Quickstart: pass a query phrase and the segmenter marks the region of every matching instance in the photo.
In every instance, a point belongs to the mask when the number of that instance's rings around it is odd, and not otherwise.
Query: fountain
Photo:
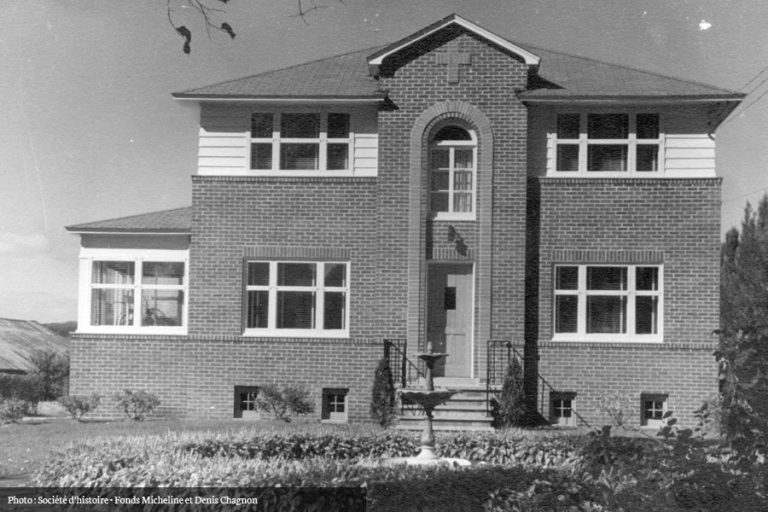
[[[433,431],[433,412],[435,407],[446,402],[457,392],[452,390],[434,390],[433,369],[435,362],[449,354],[433,352],[432,342],[428,342],[426,353],[417,354],[418,358],[425,362],[426,370],[425,389],[402,389],[397,391],[401,399],[421,406],[425,413],[425,424],[420,440],[420,453],[414,457],[401,457],[380,459],[379,463],[383,465],[395,465],[399,464],[418,465],[442,465],[469,466],[470,462],[464,459],[448,458],[439,458],[435,453],[435,439]]]

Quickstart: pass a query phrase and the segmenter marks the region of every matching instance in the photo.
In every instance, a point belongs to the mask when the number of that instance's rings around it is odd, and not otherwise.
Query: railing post
[[[389,362],[390,362],[391,350],[391,341],[387,339],[384,339],[383,348],[383,357]]]
[[[401,358],[401,386],[403,390],[407,387],[406,384],[407,354],[407,340],[403,340],[403,344]]]

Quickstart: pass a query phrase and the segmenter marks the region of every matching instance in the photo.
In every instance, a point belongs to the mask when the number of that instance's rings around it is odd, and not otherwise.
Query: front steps
[[[486,387],[473,379],[442,379],[435,378],[435,389],[449,389],[459,391],[447,402],[437,407],[433,414],[433,431],[494,431],[491,425],[492,419],[486,412]],[[406,408],[397,417],[396,428],[402,430],[422,430],[424,426],[424,412],[420,407]]]

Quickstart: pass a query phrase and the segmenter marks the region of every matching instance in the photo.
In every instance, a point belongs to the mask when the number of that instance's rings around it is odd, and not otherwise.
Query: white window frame
[[[257,258],[246,261],[244,290],[245,314],[243,335],[255,337],[302,337],[325,338],[349,338],[350,301],[350,287],[351,265],[349,261],[342,261],[330,260],[326,261],[288,260],[270,260]],[[291,329],[277,328],[277,297],[278,291],[307,291],[315,293],[315,329]],[[316,265],[316,284],[311,286],[278,286],[278,265],[283,263],[310,264]],[[323,321],[325,292],[345,292],[345,308],[344,329],[322,329]],[[264,328],[247,328],[248,291],[269,291],[268,318],[268,326]],[[325,264],[344,264],[346,269],[345,286],[341,287],[326,287],[324,281],[325,276],[322,269]],[[249,263],[269,263],[269,285],[249,285],[247,281],[248,267]]]
[[[625,342],[658,343],[663,342],[663,314],[664,306],[663,265],[659,264],[572,264],[564,263],[554,265],[552,271],[552,325],[553,341],[606,342]],[[627,333],[586,333],[587,315],[587,296],[627,296]],[[627,269],[627,290],[587,290],[587,267],[615,267]],[[653,296],[658,297],[657,306],[657,332],[653,334],[636,334],[636,300],[637,296]],[[577,333],[560,333],[556,332],[557,312],[557,296],[578,296],[577,309]],[[557,269],[561,267],[578,267],[578,284],[576,290],[557,290]],[[658,268],[657,290],[636,290],[636,270],[638,268]]]
[[[321,418],[321,421],[325,423],[344,423],[348,422],[349,401],[348,400],[348,391],[344,392],[340,389],[332,388],[328,389],[324,388],[322,394],[323,403],[321,407],[322,412],[326,410],[326,400],[328,400],[327,404],[328,418]],[[331,397],[342,397],[341,404],[343,408],[343,412],[337,412],[330,410],[333,403],[337,404],[340,402],[331,402]]]
[[[668,409],[668,395],[661,393],[642,393],[641,396],[640,406],[641,408],[640,413],[641,425],[643,428],[658,429],[664,426],[665,422],[664,415]],[[646,415],[647,411],[645,405],[645,401],[662,402],[662,407],[660,410],[662,413],[662,419],[658,419],[650,418]]]
[[[477,161],[478,153],[477,149],[478,143],[475,131],[455,122],[448,121],[433,129],[435,133],[447,126],[456,126],[466,131],[471,137],[470,141],[452,140],[435,142],[431,141],[428,148],[428,178],[429,182],[428,189],[428,206],[431,217],[435,220],[475,220],[477,208]],[[472,148],[472,188],[471,195],[472,207],[470,212],[453,212],[454,202],[454,195],[455,153],[455,149],[465,149]],[[449,210],[445,212],[431,212],[431,205],[433,161],[432,151],[439,148],[449,148],[449,189],[448,202]],[[458,169],[464,172],[468,169]]]
[[[348,109],[312,109],[290,110],[277,110],[263,109],[250,111],[248,119],[248,149],[247,167],[250,173],[258,175],[285,176],[348,176],[353,174],[354,166],[354,147],[355,135],[353,131],[353,125],[354,115]],[[313,170],[304,169],[292,170],[280,168],[281,143],[318,144],[318,168]],[[318,138],[281,138],[281,119],[283,114],[319,114],[320,118],[319,134]],[[348,146],[347,161],[347,169],[327,170],[327,154],[328,144],[344,143]],[[251,169],[252,151],[252,143],[271,144],[272,148],[272,164],[271,169]],[[346,114],[349,118],[349,132],[347,138],[328,138],[328,114]],[[272,137],[251,137],[251,124],[252,114],[269,114],[273,116]]]
[[[159,334],[174,335],[187,334],[189,301],[189,258],[187,250],[82,249],[80,259],[79,306],[78,317],[78,332],[87,333],[142,334]],[[133,325],[91,325],[92,289],[102,289],[123,288],[133,290]],[[140,326],[142,307],[142,289],[177,291],[183,292],[182,326]],[[91,283],[94,262],[134,262],[134,283],[126,285],[103,285]],[[141,280],[143,262],[184,263],[183,285],[142,285]]]
[[[550,421],[551,425],[561,427],[571,427],[575,425],[575,415],[573,407],[573,403],[576,397],[576,393],[568,392],[552,392],[550,395]],[[570,416],[558,416],[555,412],[564,412],[566,409],[570,411]],[[563,402],[567,401],[571,404],[566,408],[564,404],[560,406],[557,405],[558,402]]]
[[[554,114],[553,127],[547,136],[550,140],[548,160],[548,175],[560,177],[576,177],[609,178],[613,177],[656,178],[665,173],[665,157],[664,153],[665,143],[664,120],[662,113],[658,109],[650,108],[648,109],[618,109],[568,110],[559,111]],[[588,149],[589,145],[627,145],[627,171],[588,171]],[[602,115],[607,114],[625,114],[629,116],[628,135],[627,139],[588,139],[588,116],[592,114]],[[638,145],[652,145],[657,147],[657,171],[636,171],[636,151]],[[658,133],[658,138],[652,139],[637,139],[637,118],[638,114],[650,114],[657,115],[659,120]],[[580,115],[579,137],[575,139],[558,139],[557,125],[559,115]],[[563,171],[558,168],[558,149],[559,145],[578,145],[578,171]]]

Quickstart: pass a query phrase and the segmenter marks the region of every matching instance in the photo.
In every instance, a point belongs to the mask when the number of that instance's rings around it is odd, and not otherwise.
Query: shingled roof
[[[744,94],[729,90],[618,65],[535,47],[526,47],[541,57],[539,69],[530,82],[528,90],[519,93],[520,99],[555,98],[567,98],[571,99],[611,97],[664,98],[693,98],[742,99]]]
[[[178,99],[263,99],[301,99],[380,100],[386,98],[386,91],[380,90],[378,81],[371,75],[370,63],[402,48],[401,44],[417,44],[423,32],[436,27],[441,30],[452,24],[460,25],[463,30],[483,32],[475,35],[500,39],[454,14],[392,45],[349,53],[177,93],[172,96]],[[516,43],[502,39],[530,57],[533,73],[527,90],[519,92],[520,99],[534,101],[566,99],[576,101],[580,99],[591,100],[606,98],[670,99],[679,98],[695,99],[740,100],[745,95],[733,91],[578,56]]]
[[[35,366],[31,361],[31,357],[36,350],[53,351],[63,355],[69,352],[70,345],[69,340],[49,330],[35,321],[31,321],[7,319],[0,319],[0,372],[28,372],[34,370]]]
[[[191,233],[191,207],[185,207],[160,211],[81,224],[66,227],[67,231],[78,233],[123,233],[154,233],[171,234],[178,233],[182,234]]]
[[[386,95],[378,88],[378,81],[368,74],[367,56],[378,48],[369,48],[290,67],[241,78],[173,94],[177,99],[198,98],[229,98],[233,97],[245,99],[272,98],[304,98],[383,99]]]

